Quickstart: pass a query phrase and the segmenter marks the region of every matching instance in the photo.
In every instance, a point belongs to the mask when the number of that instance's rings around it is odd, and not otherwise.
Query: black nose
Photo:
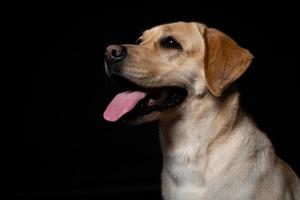
[[[112,64],[122,60],[126,57],[127,53],[126,48],[122,46],[118,45],[110,45],[106,48],[105,55],[105,59],[108,64]]]

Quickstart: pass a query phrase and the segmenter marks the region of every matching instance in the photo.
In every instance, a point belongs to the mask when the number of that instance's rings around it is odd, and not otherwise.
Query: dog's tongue
[[[132,110],[138,103],[141,100],[146,96],[146,93],[139,91],[128,91],[124,92],[117,94],[107,107],[103,115],[105,120],[112,122],[114,122],[121,118],[124,115]]]

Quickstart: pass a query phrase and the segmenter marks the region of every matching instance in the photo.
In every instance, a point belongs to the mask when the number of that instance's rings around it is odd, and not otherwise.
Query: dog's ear
[[[225,34],[220,31],[216,29],[210,28],[206,28],[205,32],[206,46],[206,54],[205,75],[209,91],[215,96],[221,96],[222,92],[233,82],[241,76],[246,70],[249,66],[253,57],[251,53],[247,50],[239,46],[235,41]]]

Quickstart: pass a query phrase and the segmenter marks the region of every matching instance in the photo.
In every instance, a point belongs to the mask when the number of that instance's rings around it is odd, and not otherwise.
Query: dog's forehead
[[[142,36],[143,39],[145,40],[149,40],[159,38],[166,35],[171,35],[176,36],[182,38],[191,38],[199,37],[199,33],[202,34],[199,30],[196,23],[192,22],[174,22],[176,23],[172,23],[160,25],[154,27],[150,29],[145,31]]]

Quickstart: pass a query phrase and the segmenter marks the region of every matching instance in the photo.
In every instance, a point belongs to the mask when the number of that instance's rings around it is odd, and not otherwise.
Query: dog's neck
[[[162,147],[165,153],[176,153],[176,151],[180,151],[181,147],[185,147],[194,144],[199,147],[198,151],[207,151],[217,142],[222,139],[223,135],[229,132],[228,130],[234,128],[235,122],[238,120],[240,112],[239,101],[239,93],[235,91],[231,91],[219,98],[217,98],[208,93],[205,96],[192,99],[188,99],[180,113],[173,118],[160,121],[160,127]]]
[[[238,120],[242,120],[242,117],[239,105],[239,92],[230,92],[219,98],[217,98],[208,93],[205,96],[192,99],[187,99],[183,108],[182,113],[171,119],[165,120],[160,120],[160,135],[161,139],[164,163],[164,168],[170,173],[170,177],[176,178],[178,182],[185,180],[189,182],[196,182],[197,185],[205,186],[205,173],[206,169],[209,164],[209,156],[210,152],[214,151],[214,148],[220,146],[220,144],[225,143],[228,138],[228,134],[233,134]],[[179,178],[178,175],[189,172],[194,175]],[[194,166],[197,166],[197,171],[195,175]],[[194,180],[193,181],[194,177],[199,177]]]

